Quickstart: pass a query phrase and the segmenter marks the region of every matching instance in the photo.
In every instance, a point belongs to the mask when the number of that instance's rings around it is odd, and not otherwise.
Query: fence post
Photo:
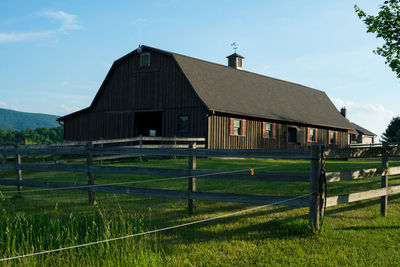
[[[191,192],[195,192],[196,190],[196,179],[195,177],[191,177],[189,178],[188,179],[188,194],[190,195]],[[196,156],[190,156],[189,159],[188,164],[189,162],[189,173],[192,174],[192,170],[196,170]],[[193,212],[194,210],[194,200],[189,198],[188,201],[188,206],[189,212]],[[194,142],[189,144],[189,148],[193,150],[197,149],[196,148],[196,143]]]
[[[381,184],[381,188],[388,188],[389,164],[388,161],[388,152],[389,147],[387,142],[382,142],[382,169]],[[381,197],[381,215],[383,216],[387,216],[388,200],[388,195],[386,194],[386,195]]]
[[[174,149],[178,148],[176,147],[177,145],[177,138],[178,137],[174,136]],[[176,159],[177,158],[175,154],[173,157],[173,159]]]
[[[54,154],[51,156],[53,156],[53,160],[55,165],[57,164],[57,150],[58,146],[56,146],[55,149]]]
[[[100,153],[100,159],[99,164],[102,165],[103,165],[103,153]],[[100,144],[101,151],[103,151],[103,143]],[[100,139],[101,140],[103,140],[102,136]]]
[[[6,171],[5,167],[7,158],[7,154],[3,151],[2,158],[2,178],[5,178],[6,173],[4,172]],[[4,147],[3,148],[4,150]]]
[[[139,135],[139,148],[142,149],[143,144],[142,135]],[[143,160],[142,156],[139,156],[139,161],[142,162]]]
[[[88,185],[94,185],[94,177],[93,172],[90,171],[90,167],[92,166],[93,162],[93,151],[92,153],[93,146],[92,142],[88,142],[87,145],[87,167],[88,181]],[[95,192],[91,191],[90,186],[88,189],[88,194],[89,204],[94,204]]]
[[[320,213],[322,202],[321,204],[322,185],[320,179],[322,160],[322,154],[321,156],[322,148],[320,145],[312,145],[311,148],[310,172],[310,190],[311,196],[310,194],[309,219],[309,224],[311,228],[315,231],[319,231],[320,223],[319,221],[320,217]]]
[[[16,151],[16,155],[14,156],[16,157],[15,166],[17,181],[22,181],[22,170],[21,170],[19,165],[22,163],[21,156],[21,155],[17,150],[18,150],[20,146],[18,144],[16,147],[15,145]],[[22,186],[18,185],[17,186],[18,197],[22,195]]]

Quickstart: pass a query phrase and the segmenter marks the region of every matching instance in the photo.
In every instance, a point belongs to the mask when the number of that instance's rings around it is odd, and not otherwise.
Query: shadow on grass
[[[344,231],[351,230],[375,230],[396,229],[400,229],[400,226],[396,225],[392,225],[394,226],[357,226],[351,227],[337,228],[334,229],[338,230],[346,230]]]
[[[239,240],[243,241],[250,240],[281,239],[302,238],[308,238],[315,235],[308,226],[308,215],[290,216],[285,216],[284,218],[274,217],[277,213],[295,209],[290,207],[278,207],[273,209],[254,212],[247,214],[238,215],[198,224],[193,226],[182,228],[176,231],[166,232],[163,235],[168,236],[168,240],[174,243],[185,244],[207,242],[211,240]],[[247,223],[243,221],[255,217],[261,217],[258,223]]]
[[[326,211],[327,216],[336,217],[332,215],[348,211],[350,211],[364,208],[369,207],[380,204],[380,199],[375,199],[373,200],[369,200],[361,202],[356,202],[348,204],[345,204],[345,206],[341,205],[340,207],[334,208],[330,208]],[[391,201],[399,199],[400,199],[400,194],[396,195],[394,195],[389,197],[389,206]],[[377,210],[377,214],[379,214],[379,207]]]

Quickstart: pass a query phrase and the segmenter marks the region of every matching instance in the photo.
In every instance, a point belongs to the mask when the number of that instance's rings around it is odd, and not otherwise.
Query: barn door
[[[134,120],[135,124],[135,131],[134,131],[136,136],[142,135],[143,136],[162,136],[162,112],[137,112],[136,111]]]

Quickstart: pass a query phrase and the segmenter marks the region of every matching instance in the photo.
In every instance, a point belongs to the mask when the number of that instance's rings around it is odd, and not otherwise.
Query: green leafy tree
[[[386,0],[380,8],[380,10],[377,16],[368,15],[356,5],[354,7],[359,18],[363,20],[367,26],[367,32],[376,33],[377,38],[381,38],[384,40],[384,44],[373,52],[382,56],[386,59],[385,63],[389,65],[392,70],[396,73],[398,78],[400,78],[400,0]]]
[[[386,130],[385,131],[382,135],[382,140],[387,142],[390,143],[396,142],[400,142],[400,117],[394,117],[389,124]]]
[[[63,140],[63,127],[56,127],[54,128],[38,128],[34,130],[28,128],[20,131],[16,130],[10,129],[6,131],[0,129],[0,145],[5,145],[28,144],[40,144],[62,142]]]

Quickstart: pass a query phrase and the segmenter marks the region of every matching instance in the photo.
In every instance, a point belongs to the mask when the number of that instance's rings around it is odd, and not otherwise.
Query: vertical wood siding
[[[250,118],[246,118],[246,136],[230,136],[230,128],[231,118],[237,118],[229,115],[220,115],[222,114],[208,117],[209,132],[208,137],[208,147],[214,149],[293,149],[306,148],[313,144],[313,143],[306,141],[308,127],[304,125],[297,125],[275,122],[270,123],[276,123],[275,130],[276,135],[275,138],[263,138],[263,122],[268,122],[265,120]],[[326,147],[335,148],[333,147],[344,148],[347,144],[347,131],[334,129],[322,128],[318,128],[318,142],[322,142]],[[288,143],[288,127],[295,127],[297,130],[297,143]],[[338,137],[337,144],[329,144],[329,130],[338,130]]]
[[[100,138],[109,139],[131,137],[135,136],[134,124],[135,112],[156,110],[162,112],[162,136],[174,136],[207,137],[207,110],[194,91],[184,75],[172,57],[162,53],[150,51],[151,59],[151,66],[141,68],[139,64],[140,56],[135,53],[116,62],[111,69],[98,94],[96,101],[89,110],[68,118],[64,122],[65,140],[96,140]],[[189,115],[189,131],[185,133],[177,133],[177,123],[179,115]]]

